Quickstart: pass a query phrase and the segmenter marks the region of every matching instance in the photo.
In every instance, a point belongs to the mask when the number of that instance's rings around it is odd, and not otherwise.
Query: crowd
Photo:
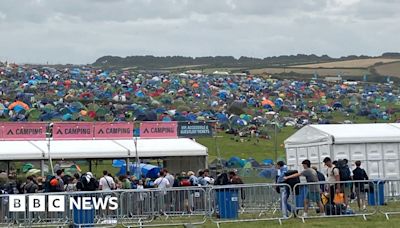
[[[321,170],[322,172],[318,171],[316,167],[311,167],[310,159],[302,161],[303,171],[300,172],[288,170],[288,168],[283,161],[278,162],[276,166],[277,170],[277,183],[286,183],[291,187],[294,194],[299,195],[299,188],[293,189],[296,184],[300,183],[300,177],[303,176],[309,184],[307,187],[307,193],[304,197],[304,216],[307,218],[310,202],[314,202],[319,208],[318,212],[322,215],[330,215],[349,214],[353,213],[349,205],[352,200],[357,200],[358,209],[366,210],[366,192],[373,190],[369,182],[361,182],[364,180],[368,180],[368,176],[365,170],[361,168],[361,161],[354,162],[356,167],[353,171],[348,164],[348,159],[341,159],[337,161],[333,161],[327,156],[323,161],[326,167]],[[287,202],[291,191],[286,187],[279,187],[278,191],[281,194],[282,210],[288,217],[288,213],[293,213],[291,205]],[[328,182],[328,184],[320,184],[315,182]]]
[[[54,175],[49,175],[45,178],[39,176],[31,175],[27,177],[25,183],[19,183],[17,179],[13,176],[9,176],[8,181],[0,186],[3,194],[18,194],[27,193],[50,192],[90,191],[106,191],[124,189],[136,189],[157,188],[162,189],[175,187],[198,186],[237,184],[244,184],[241,179],[234,170],[227,173],[218,173],[216,178],[212,177],[208,169],[198,171],[198,175],[191,171],[179,173],[175,175],[171,174],[167,169],[162,169],[159,173],[159,177],[155,180],[142,176],[139,178],[129,173],[116,177],[104,169],[102,178],[96,178],[90,171],[82,174],[76,173],[73,175],[64,175],[64,170],[58,169]]]

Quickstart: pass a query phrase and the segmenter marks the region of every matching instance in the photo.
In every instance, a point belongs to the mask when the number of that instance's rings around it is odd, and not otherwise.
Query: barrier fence
[[[219,226],[220,223],[235,222],[255,221],[278,220],[280,223],[282,219],[290,218],[293,215],[286,210],[281,210],[282,207],[287,209],[287,200],[291,201],[290,195],[291,191],[290,186],[285,184],[253,184],[249,185],[239,185],[217,186],[210,189],[209,194],[210,216],[210,220]],[[285,198],[279,193],[285,194]],[[282,211],[286,211],[286,213],[282,213]]]
[[[341,217],[345,217],[362,216],[366,221],[366,217],[377,213],[378,209],[379,194],[378,182],[371,180],[365,180],[361,181],[351,181],[329,182],[301,183],[295,185],[294,187],[296,208],[295,212],[296,216],[302,219],[303,223],[306,218]]]
[[[388,180],[377,181],[371,180],[359,181],[300,183],[292,187],[286,184],[250,184],[204,187],[190,187],[159,189],[125,190],[112,191],[45,193],[13,195],[0,195],[0,227],[18,227],[66,227],[70,226],[77,227],[114,227],[177,226],[189,224],[203,224],[210,220],[218,226],[222,223],[235,222],[267,221],[274,220],[280,222],[295,216],[303,220],[315,218],[324,218],[360,216],[365,219],[369,216],[378,213],[384,214],[388,220],[390,215],[400,214],[400,180]],[[19,203],[21,211],[10,211],[11,204],[15,201],[15,197],[25,200],[25,206]],[[35,202],[33,198],[43,198],[43,208],[38,211],[32,211],[31,207]],[[59,211],[52,211],[52,205],[58,205]],[[113,199],[116,203],[118,208],[112,208]],[[55,202],[54,197],[64,197]],[[89,208],[79,208],[84,205]],[[100,198],[104,204],[99,203]]]
[[[380,189],[380,191],[376,193],[377,204],[382,206],[383,207],[379,207],[379,211],[383,214],[385,215],[388,220],[390,215],[400,214],[400,180],[390,179],[386,179],[388,180],[382,180],[377,183],[377,184]]]

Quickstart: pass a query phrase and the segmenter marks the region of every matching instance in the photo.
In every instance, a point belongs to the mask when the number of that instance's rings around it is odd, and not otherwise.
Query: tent
[[[308,159],[319,169],[323,168],[322,160],[327,156],[334,160],[347,158],[352,165],[357,160],[362,161],[367,172],[370,178],[397,178],[400,174],[399,166],[400,158],[400,153],[399,149],[400,141],[400,124],[395,123],[393,124],[351,124],[309,125],[302,128],[284,141],[285,145],[287,164],[291,169],[300,169],[302,160]]]
[[[147,178],[151,178],[153,179],[157,178],[159,173],[161,169],[160,167],[149,164],[145,164],[141,163],[140,165],[139,163],[140,172],[139,174],[137,173],[136,164],[130,164],[130,169],[131,171],[136,177],[143,176]],[[115,175],[121,176],[119,175],[124,175],[126,172],[126,164],[124,164],[120,167],[120,171]]]
[[[133,140],[55,140],[51,142],[51,150],[50,154],[48,152],[47,141],[0,141],[0,156],[2,161],[33,161],[48,160],[50,155],[53,160],[68,160],[113,159],[124,159],[128,158],[135,159],[135,144]],[[165,163],[170,172],[180,172],[183,170],[197,170],[207,168],[207,148],[190,139],[182,138],[176,139],[137,139],[137,153],[141,159],[146,158],[162,159]]]

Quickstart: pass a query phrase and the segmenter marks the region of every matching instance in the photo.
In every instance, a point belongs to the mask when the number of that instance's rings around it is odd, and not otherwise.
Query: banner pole
[[[54,170],[51,156],[51,152],[50,137],[50,132],[49,132],[46,134],[47,138],[47,145],[49,160],[51,171],[52,175],[54,175]],[[50,129],[50,123],[49,125],[49,131]]]
[[[141,177],[140,168],[140,164],[138,152],[137,143],[137,138],[135,135],[134,140],[135,149],[136,163],[136,172],[138,176],[137,178],[140,179]]]

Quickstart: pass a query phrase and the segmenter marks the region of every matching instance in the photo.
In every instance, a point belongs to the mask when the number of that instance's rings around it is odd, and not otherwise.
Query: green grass
[[[377,215],[367,216],[367,220],[364,220],[361,216],[355,217],[348,217],[336,218],[338,217],[315,219],[306,219],[304,223],[299,219],[293,218],[286,220],[282,220],[282,225],[279,224],[278,220],[266,221],[237,222],[220,223],[219,226],[222,228],[243,228],[247,227],[252,228],[276,227],[282,228],[289,227],[304,228],[317,227],[335,227],[368,228],[383,227],[390,228],[399,227],[400,220],[400,216],[394,216],[390,217],[390,220],[386,220],[385,216],[381,214],[375,214]],[[199,225],[188,225],[185,227],[207,228],[214,228],[218,225],[208,220],[205,224]],[[173,221],[163,220],[157,220],[152,224],[175,223],[184,223],[190,220],[180,220],[178,219]],[[192,219],[192,222],[201,221],[201,219]],[[183,227],[185,226],[173,226],[176,227]]]
[[[374,215],[376,216],[367,217],[367,222],[360,217],[344,218],[337,218],[315,219],[307,219],[304,224],[298,219],[290,219],[283,222],[281,226],[277,221],[254,222],[250,222],[244,223],[245,222],[231,223],[221,224],[220,227],[238,228],[249,227],[283,227],[281,228],[288,227],[304,228],[317,227],[349,227],[354,228],[361,227],[365,228],[386,227],[386,228],[393,227],[399,227],[400,217],[393,217],[388,222],[383,215]],[[207,224],[198,227],[216,227],[216,224]]]
[[[241,138],[237,141],[233,135],[227,134],[222,132],[215,138],[200,138],[196,141],[208,148],[209,158],[210,162],[218,157],[218,149],[220,158],[228,159],[233,156],[238,156],[242,158],[247,158],[251,157],[259,161],[269,158],[274,159],[275,155],[274,142],[275,144],[274,136],[274,132],[271,133],[272,138],[268,140],[266,139],[260,139],[258,143],[256,142],[255,138],[245,137]],[[295,129],[291,127],[286,127],[281,129],[277,134],[277,145],[278,157],[284,156],[284,149],[283,144],[284,140],[294,133]]]

